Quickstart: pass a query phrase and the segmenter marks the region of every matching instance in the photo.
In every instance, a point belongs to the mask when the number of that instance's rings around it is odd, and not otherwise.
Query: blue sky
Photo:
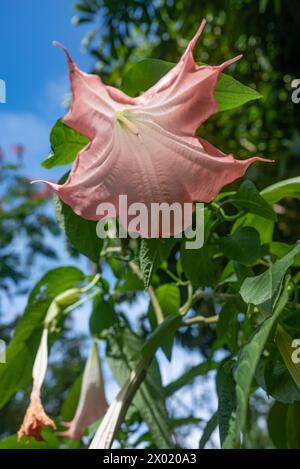
[[[11,146],[20,142],[26,147],[25,160],[25,172],[31,177],[48,177],[55,178],[58,174],[62,174],[65,170],[48,172],[40,168],[39,164],[49,152],[48,134],[56,119],[64,114],[63,102],[68,92],[68,79],[65,58],[61,50],[52,46],[52,41],[57,40],[63,43],[70,51],[74,59],[80,67],[87,71],[91,68],[93,61],[89,55],[80,51],[81,40],[90,26],[82,26],[76,27],[71,24],[71,19],[76,13],[73,6],[76,0],[1,0],[0,5],[1,28],[0,33],[0,79],[4,79],[6,83],[7,104],[0,104],[0,146],[4,149],[8,159],[14,159],[11,150]]]

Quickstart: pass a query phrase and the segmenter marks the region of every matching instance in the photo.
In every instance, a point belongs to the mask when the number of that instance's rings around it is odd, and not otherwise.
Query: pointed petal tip
[[[59,184],[53,183],[49,181],[43,180],[34,180],[29,182],[31,183],[29,184],[40,183],[44,183],[51,187],[54,191],[58,192],[61,186]]]
[[[192,52],[196,44],[204,29],[206,25],[206,18],[202,19],[201,23],[196,33],[190,42],[189,45],[187,49],[188,53],[190,51]]]
[[[67,58],[69,65],[74,65],[74,63],[72,59],[70,54],[67,49],[63,44],[58,41],[52,41],[52,45],[58,47],[63,50]]]

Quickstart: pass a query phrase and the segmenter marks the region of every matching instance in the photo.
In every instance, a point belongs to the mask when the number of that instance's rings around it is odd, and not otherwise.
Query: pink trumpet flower
[[[18,437],[19,441],[24,435],[28,437],[33,436],[36,440],[40,441],[43,439],[41,434],[42,428],[49,426],[54,429],[56,428],[55,424],[50,417],[47,416],[42,405],[40,396],[42,384],[43,384],[47,368],[48,358],[48,348],[47,344],[48,336],[48,329],[44,328],[40,344],[33,367],[33,386],[30,399],[30,403],[25,414],[23,422],[18,432]]]
[[[86,363],[83,375],[79,401],[75,415],[71,422],[65,422],[64,425],[69,426],[68,430],[59,435],[72,439],[80,439],[88,426],[104,416],[108,407],[105,396],[104,391],[102,371],[97,348],[97,344],[94,342],[91,349],[90,354]]]
[[[71,206],[76,213],[86,219],[99,220],[107,216],[96,212],[100,203],[110,203],[115,207],[121,223],[126,230],[129,221],[118,207],[119,195],[127,195],[128,205],[136,202],[143,203],[149,210],[152,203],[176,203],[211,202],[224,186],[242,176],[250,165],[257,160],[268,161],[256,156],[246,160],[237,160],[231,155],[226,155],[205,140],[196,136],[196,129],[213,114],[217,111],[218,106],[214,94],[219,75],[225,68],[239,60],[241,55],[229,60],[218,66],[199,66],[194,62],[193,49],[206,24],[204,19],[195,36],[189,43],[178,64],[142,95],[134,98],[128,96],[116,88],[105,85],[98,76],[82,72],[72,60],[68,52],[62,45],[55,43],[64,49],[67,57],[73,98],[71,108],[64,120],[65,124],[83,134],[90,139],[90,143],[78,154],[67,181],[62,185],[48,183],[65,203]],[[139,233],[144,236],[148,236],[141,226]]]

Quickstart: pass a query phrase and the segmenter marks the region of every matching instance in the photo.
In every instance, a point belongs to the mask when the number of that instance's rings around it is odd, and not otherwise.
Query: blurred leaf
[[[71,387],[63,403],[60,414],[64,422],[67,422],[72,420],[75,415],[75,414],[79,400],[82,381],[82,373],[75,381]]]
[[[74,267],[61,267],[49,271],[37,284],[33,289],[29,297],[27,306],[23,315],[18,322],[14,336],[8,346],[6,353],[6,363],[0,366],[0,408],[2,408],[14,394],[25,386],[30,381],[32,372],[32,367],[42,331],[44,319],[51,303],[56,296],[64,291],[73,287],[79,283],[84,279],[82,272]]]

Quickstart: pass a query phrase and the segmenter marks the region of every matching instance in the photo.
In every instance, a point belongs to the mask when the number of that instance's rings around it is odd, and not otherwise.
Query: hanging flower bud
[[[104,392],[103,377],[96,342],[94,342],[85,366],[82,382],[79,401],[75,415],[72,421],[64,424],[69,427],[67,431],[60,434],[62,436],[73,439],[80,439],[85,429],[94,422],[104,416],[108,407]]]
[[[19,441],[22,436],[32,436],[37,440],[41,441],[42,439],[41,432],[43,428],[49,426],[54,429],[56,428],[55,424],[50,417],[47,416],[42,405],[40,396],[41,392],[41,388],[45,378],[48,360],[48,348],[47,344],[48,336],[48,330],[46,327],[43,331],[39,348],[35,360],[33,368],[33,386],[30,399],[30,403],[25,414],[23,422],[18,432],[18,437]]]

